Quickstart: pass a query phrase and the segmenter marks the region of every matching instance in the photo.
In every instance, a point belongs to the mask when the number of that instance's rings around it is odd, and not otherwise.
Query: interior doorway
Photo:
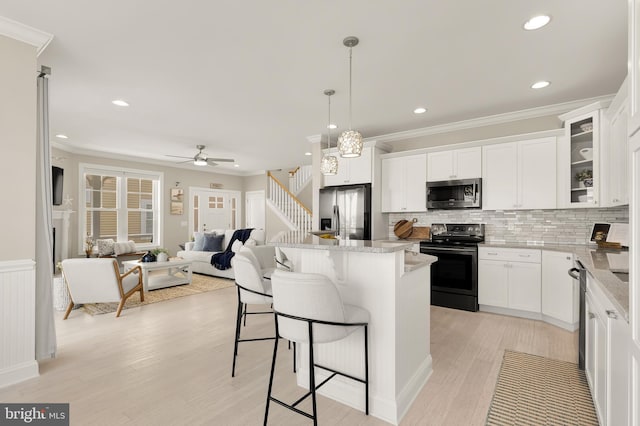
[[[265,229],[265,190],[258,190],[256,191],[249,191],[245,193],[245,226],[248,228]]]
[[[240,191],[234,191],[214,189],[189,187],[189,227],[190,233],[207,231],[214,229],[235,229],[240,227],[241,212],[240,199],[241,195]]]

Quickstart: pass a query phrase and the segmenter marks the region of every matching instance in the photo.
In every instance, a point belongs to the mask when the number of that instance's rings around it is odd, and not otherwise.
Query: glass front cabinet
[[[599,102],[567,113],[558,117],[564,122],[565,134],[558,146],[558,207],[570,208],[591,207],[600,207],[599,193],[600,185],[600,140],[602,117],[605,105]]]

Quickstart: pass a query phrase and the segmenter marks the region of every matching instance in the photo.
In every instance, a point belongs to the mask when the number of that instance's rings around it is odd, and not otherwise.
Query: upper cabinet
[[[558,154],[558,205],[565,208],[588,207],[600,207],[599,195],[600,183],[600,140],[601,124],[604,105],[598,102],[565,114],[558,117],[564,122],[565,134],[561,141]]]
[[[556,207],[556,137],[551,137],[483,146],[482,174],[483,182],[483,210],[541,209],[552,209]]]
[[[600,199],[603,207],[625,205],[629,203],[629,165],[628,144],[628,81],[626,78],[616,96],[604,115],[604,124],[605,128],[602,135],[600,155],[601,163]]]
[[[382,158],[381,198],[382,212],[422,212],[426,211],[426,170],[427,154],[419,154],[410,156]]]
[[[370,147],[364,147],[361,156],[353,158],[341,158],[336,149],[332,150],[333,154],[338,158],[338,170],[336,175],[324,176],[324,186],[331,186],[346,185],[368,183],[372,183],[373,157],[372,152],[374,148]]]
[[[629,7],[628,16],[628,53],[629,101],[629,111],[628,136],[633,136],[640,128],[640,0],[628,0]]]
[[[477,178],[481,177],[482,165],[482,154],[481,147],[476,147],[472,148],[451,150],[429,153],[427,156],[427,181],[431,182],[473,178]]]

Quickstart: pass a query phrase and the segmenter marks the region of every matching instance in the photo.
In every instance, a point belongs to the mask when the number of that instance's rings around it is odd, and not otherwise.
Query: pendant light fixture
[[[352,130],[352,48],[359,43],[359,39],[354,36],[350,36],[343,39],[343,44],[347,47],[349,47],[349,130],[343,132],[338,139],[338,147],[341,157],[360,157],[363,147],[363,141],[361,133],[356,130]]]
[[[328,89],[323,92],[328,98],[328,110],[327,141],[327,153],[324,154],[321,160],[321,173],[326,176],[333,175],[337,175],[338,165],[338,159],[328,151],[331,147],[331,101],[330,99],[333,94],[335,94],[335,91],[331,89]]]

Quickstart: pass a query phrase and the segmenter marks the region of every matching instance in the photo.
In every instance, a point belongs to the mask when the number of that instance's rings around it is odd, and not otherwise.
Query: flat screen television
[[[63,169],[59,167],[52,166],[52,191],[53,205],[62,205],[63,189]]]

